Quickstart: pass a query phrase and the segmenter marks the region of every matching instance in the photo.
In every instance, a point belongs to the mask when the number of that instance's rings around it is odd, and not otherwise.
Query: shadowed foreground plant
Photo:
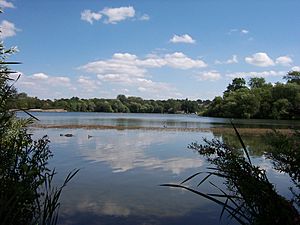
[[[59,198],[62,190],[66,185],[79,170],[74,171],[69,174],[64,183],[60,188],[52,187],[52,181],[55,174],[55,170],[50,170],[47,166],[49,158],[52,157],[51,151],[49,149],[49,140],[47,136],[34,141],[31,134],[28,134],[26,127],[30,121],[22,120],[12,119],[11,124],[5,131],[1,133],[0,146],[0,209],[0,224],[56,224],[58,216],[59,204]]]
[[[268,152],[266,153],[266,157],[272,160],[273,165],[275,169],[281,172],[287,173],[291,178],[296,188],[289,187],[291,191],[295,198],[293,199],[300,209],[300,131],[296,130],[291,134],[283,134],[277,131],[275,131],[266,135],[266,141],[269,146]]]
[[[62,186],[58,188],[51,186],[55,171],[48,168],[48,161],[52,154],[49,148],[49,140],[47,136],[41,138],[36,140],[32,140],[32,136],[27,129],[28,125],[32,123],[32,119],[18,119],[12,111],[9,111],[9,105],[17,92],[14,87],[14,82],[19,79],[19,75],[15,80],[8,75],[16,74],[16,72],[10,70],[7,65],[19,64],[15,62],[6,62],[7,56],[13,53],[14,49],[5,49],[2,42],[0,42],[0,224],[11,225],[38,225],[51,225],[57,223],[59,206],[60,206],[59,200],[62,190],[66,185],[76,174],[78,170],[73,171],[69,173]]]
[[[204,156],[207,161],[214,166],[209,168],[207,172],[197,173],[189,177],[180,184],[164,184],[161,186],[175,187],[185,189],[203,197],[216,203],[222,207],[220,219],[225,211],[229,214],[229,217],[234,219],[244,225],[248,224],[255,225],[295,225],[300,223],[300,219],[299,214],[291,202],[287,200],[278,194],[273,184],[269,182],[264,170],[252,164],[247,150],[236,128],[232,124],[243,148],[244,153],[237,149],[232,148],[218,140],[209,141],[204,138],[205,145],[200,145],[196,143],[192,143],[189,148],[197,151],[200,155]],[[219,193],[204,193],[195,189],[185,185],[188,181],[203,174],[207,175],[199,182],[198,186],[208,181],[213,188]],[[223,180],[226,191],[208,180],[214,176]]]

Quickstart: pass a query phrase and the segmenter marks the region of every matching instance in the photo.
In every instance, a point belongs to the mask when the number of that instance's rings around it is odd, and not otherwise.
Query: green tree
[[[218,96],[213,99],[213,100],[210,104],[206,111],[202,114],[205,116],[209,116],[222,117],[223,115],[222,107],[223,103],[223,98],[220,96]]]
[[[111,103],[113,111],[114,112],[119,112],[124,113],[129,112],[129,111],[128,107],[123,104],[121,100],[117,99],[118,100],[112,100]]]
[[[276,119],[288,119],[289,117],[289,113],[292,107],[290,101],[289,103],[288,99],[282,98],[283,99],[278,99],[278,100],[274,102],[272,109],[272,117]]]
[[[300,71],[289,71],[291,72],[287,72],[289,73],[283,77],[286,81],[287,80],[288,83],[293,83],[300,84]]]
[[[109,112],[109,113],[113,112],[113,110],[111,106],[108,101],[100,101],[96,103],[96,112]]]
[[[129,103],[128,107],[131,113],[139,113],[142,106],[140,103],[134,102],[130,102],[132,103]]]
[[[251,77],[248,83],[248,85],[249,85],[251,89],[256,88],[262,88],[266,83],[264,78],[260,77],[253,77],[252,79]]]
[[[197,112],[199,107],[198,108],[198,103],[195,101],[191,101],[187,99],[185,99],[184,101],[183,99],[181,106],[181,110],[182,110],[186,113],[195,113]]]
[[[284,119],[296,119],[300,118],[300,85],[295,81],[297,81],[295,77],[285,84],[277,82],[274,86],[269,83],[267,84],[263,78],[250,78],[248,83],[251,89],[246,88],[244,80],[240,78],[235,78],[224,93],[223,98],[219,97],[214,99],[209,105],[204,112],[203,115],[221,117],[244,118],[261,118]]]
[[[246,82],[244,78],[234,78],[232,81],[232,83],[228,85],[226,91],[223,93],[227,93],[238,90],[238,89],[247,88],[246,86]]]
[[[181,106],[180,102],[176,101],[178,100],[172,99],[167,99],[169,100],[165,101],[164,108],[164,112],[171,113],[172,113],[172,114],[177,112],[181,110]]]
[[[117,99],[123,103],[126,103],[127,99],[125,95],[121,95],[121,94],[117,96]]]

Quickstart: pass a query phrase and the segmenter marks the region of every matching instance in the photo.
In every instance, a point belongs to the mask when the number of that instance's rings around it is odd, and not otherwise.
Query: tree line
[[[134,96],[127,97],[124,95],[118,95],[116,99],[108,99],[100,98],[84,99],[76,97],[73,97],[69,99],[64,98],[52,100],[49,99],[45,100],[38,99],[37,97],[31,97],[24,93],[18,93],[10,105],[10,109],[64,109],[68,111],[93,112],[127,113],[197,113],[204,110],[205,108],[210,102],[209,100],[202,101],[201,99],[195,101],[187,99],[179,99],[157,100],[145,100],[139,97],[132,97]]]
[[[29,96],[25,93],[17,93],[10,105],[10,109],[64,109],[68,111],[81,112],[99,112],[122,113],[195,113],[205,116],[216,117],[238,118],[279,119],[300,119],[300,72],[296,71],[290,71],[283,78],[288,82],[284,83],[277,82],[276,84],[267,83],[263,77],[256,77],[250,78],[248,82],[243,78],[234,78],[222,95],[215,97],[213,101],[207,100],[172,99],[164,100],[145,100],[139,97],[119,95],[114,99],[94,98],[90,99],[86,99],[75,97],[69,99],[65,98],[52,100],[48,99],[44,100]]]
[[[220,96],[215,97],[203,114],[205,116],[219,117],[236,118],[253,118],[276,119],[300,119],[300,72],[296,71],[292,71],[283,77],[287,82],[285,83],[277,83],[273,85],[270,83],[266,83],[265,79],[257,77],[250,78],[247,85],[244,78],[236,78],[229,84],[224,92],[222,97]]]

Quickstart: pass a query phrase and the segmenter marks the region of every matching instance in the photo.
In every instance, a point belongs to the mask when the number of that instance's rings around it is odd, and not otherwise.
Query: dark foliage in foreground
[[[5,49],[1,41],[0,44],[0,224],[11,225],[27,225],[31,224],[38,225],[51,225],[57,223],[59,206],[60,206],[59,200],[62,190],[78,171],[77,170],[70,173],[61,187],[52,187],[52,181],[56,171],[48,169],[48,161],[52,154],[49,148],[49,140],[47,136],[41,138],[33,141],[32,135],[28,132],[27,127],[32,121],[32,119],[22,120],[16,118],[13,112],[9,111],[9,106],[17,94],[13,84],[19,78],[18,76],[14,79],[9,76],[18,74],[9,69],[7,65],[19,64],[16,62],[7,62],[5,58],[14,52],[14,49]]]
[[[258,225],[295,225],[300,223],[300,218],[299,213],[293,205],[293,200],[288,200],[278,194],[274,186],[268,179],[264,170],[259,167],[252,164],[251,159],[245,146],[236,128],[234,128],[243,148],[243,152],[240,150],[229,146],[218,140],[214,140],[210,141],[206,140],[204,145],[200,145],[196,143],[192,143],[189,148],[195,150],[207,160],[212,165],[207,172],[196,173],[185,180],[180,184],[164,184],[163,186],[182,188],[188,190],[214,202],[222,206],[221,218],[225,211],[233,218],[241,224]],[[269,157],[275,160],[275,168],[285,172],[289,173],[299,187],[299,182],[295,176],[299,171],[299,165],[291,168],[286,161],[282,160],[282,155],[277,150],[276,144],[272,153],[269,153]],[[218,193],[203,193],[196,188],[192,188],[184,185],[189,181],[197,176],[200,176],[204,174],[208,174],[199,182],[198,187],[204,182],[209,182]],[[219,178],[224,181],[225,188],[222,188],[209,181],[214,176]],[[277,140],[278,142],[285,143],[281,136],[278,140],[276,136],[273,140]],[[288,144],[287,148],[292,147]],[[296,140],[294,136],[293,140]]]
[[[269,148],[266,154],[267,158],[271,159],[273,163],[275,169],[281,172],[287,173],[291,178],[293,182],[296,187],[295,188],[289,187],[294,196],[294,200],[300,209],[300,132],[296,130],[293,134],[288,135],[280,133],[275,131],[268,134],[266,139],[268,144],[269,144]]]

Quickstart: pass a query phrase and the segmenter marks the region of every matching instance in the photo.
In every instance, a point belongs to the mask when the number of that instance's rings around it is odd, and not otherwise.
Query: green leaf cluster
[[[250,79],[247,87],[244,78],[235,78],[228,86],[222,97],[219,96],[214,99],[204,113],[205,116],[235,118],[247,118],[282,119],[300,119],[300,88],[299,79],[291,75],[299,73],[294,71],[288,73],[288,82],[285,84],[281,83],[277,83],[274,85],[265,82],[264,78],[257,78],[255,77]]]

